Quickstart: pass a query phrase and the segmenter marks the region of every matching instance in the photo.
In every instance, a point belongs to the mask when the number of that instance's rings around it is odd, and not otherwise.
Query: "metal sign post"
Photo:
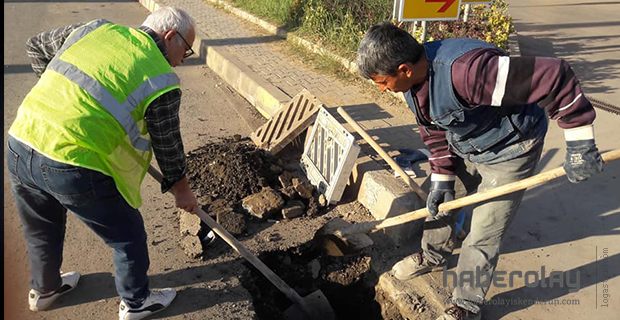
[[[394,20],[398,19],[398,14],[399,2],[401,1],[397,0],[394,0],[393,3],[393,9],[392,16],[392,20]]]
[[[468,17],[471,10],[471,5],[478,4],[487,4],[491,2],[491,1],[468,0],[461,0],[461,4],[465,5],[464,13],[463,17],[463,21],[466,22],[468,21]]]
[[[463,22],[467,22],[469,13],[470,11],[470,4],[466,4],[465,7],[463,17]]]

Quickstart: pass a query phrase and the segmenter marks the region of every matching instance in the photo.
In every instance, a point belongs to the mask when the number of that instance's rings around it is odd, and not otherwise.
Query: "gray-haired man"
[[[30,38],[27,46],[33,69],[40,78],[19,107],[18,114],[9,131],[7,161],[14,195],[26,238],[31,267],[31,289],[29,293],[29,308],[33,311],[46,310],[60,296],[75,288],[81,275],[75,271],[60,274],[67,210],[71,211],[114,250],[115,281],[117,291],[121,298],[118,315],[120,320],[141,319],[167,307],[177,295],[174,289],[149,290],[147,237],[142,218],[138,209],[141,203],[140,186],[154,152],[163,174],[162,192],[169,190],[173,193],[178,207],[190,212],[197,208],[197,201],[187,182],[185,156],[179,128],[178,114],[181,94],[179,79],[172,69],[193,53],[191,46],[195,37],[195,22],[185,11],[169,7],[162,7],[148,16],[140,28],[122,26],[102,19],[55,29]]]

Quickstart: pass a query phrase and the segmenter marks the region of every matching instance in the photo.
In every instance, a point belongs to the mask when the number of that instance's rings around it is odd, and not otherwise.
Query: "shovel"
[[[270,269],[259,259],[205,212],[199,207],[194,213],[200,217],[202,221],[218,235],[231,247],[257,269],[294,304],[285,311],[285,316],[290,319],[306,319],[329,320],[335,319],[335,314],[329,302],[321,290],[317,290],[304,297],[301,296]],[[149,166],[148,171],[151,176],[156,180],[161,183],[163,178],[160,172],[152,166]]]
[[[413,181],[409,175],[405,173],[403,169],[391,158],[367,132],[363,129],[359,125],[342,107],[338,107],[337,111],[354,129],[389,165],[418,196],[424,201],[425,201],[428,195],[420,186]]]
[[[315,240],[322,241],[329,255],[341,256],[359,250],[370,244],[358,241],[358,234],[364,234],[403,224],[409,222],[420,219],[425,218],[429,215],[427,208],[423,208],[386,219],[354,224],[335,219],[325,224],[322,228],[318,230],[315,236]],[[522,180],[484,191],[443,203],[439,205],[438,211],[447,211],[460,208],[511,193],[546,183],[546,182],[565,175],[564,167],[558,167]],[[620,149],[618,149],[601,154],[604,162],[612,161],[620,158]]]

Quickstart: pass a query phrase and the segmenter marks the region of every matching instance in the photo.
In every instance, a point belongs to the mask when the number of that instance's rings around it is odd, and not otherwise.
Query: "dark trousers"
[[[114,250],[115,282],[118,294],[130,303],[138,303],[148,295],[148,280],[147,273],[149,262],[146,234],[142,218],[138,210],[130,206],[118,191],[112,178],[97,171],[58,162],[47,158],[25,144],[9,136],[8,142],[7,163],[12,185],[12,191],[23,227],[31,266],[31,287],[42,293],[53,291],[61,286],[60,269],[62,261],[67,209],[72,212]]]

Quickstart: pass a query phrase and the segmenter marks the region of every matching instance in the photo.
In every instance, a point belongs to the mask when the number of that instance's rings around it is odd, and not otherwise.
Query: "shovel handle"
[[[438,211],[447,211],[460,208],[487,200],[542,184],[566,174],[562,166],[521,180],[498,187],[443,203],[439,205]],[[377,231],[385,228],[402,224],[419,219],[426,218],[429,214],[427,208],[423,208],[406,213],[390,218],[357,224],[351,226],[337,232],[336,235],[340,236],[344,236],[357,233],[365,233]],[[616,149],[605,153],[601,155],[604,162],[620,159],[620,149]]]
[[[337,111],[355,130],[390,166],[393,170],[397,172],[407,185],[412,188],[415,193],[424,201],[426,201],[427,194],[418,184],[413,181],[409,175],[405,173],[399,165],[379,146],[374,139],[365,132],[359,125],[342,107],[338,107]]]
[[[268,267],[263,262],[250,252],[247,248],[207,214],[202,208],[199,207],[194,214],[198,215],[203,222],[209,227],[231,247],[257,269],[291,301],[299,305],[304,309],[308,309],[302,297]],[[160,172],[151,165],[148,169],[149,174],[156,180],[161,183],[163,177]]]

